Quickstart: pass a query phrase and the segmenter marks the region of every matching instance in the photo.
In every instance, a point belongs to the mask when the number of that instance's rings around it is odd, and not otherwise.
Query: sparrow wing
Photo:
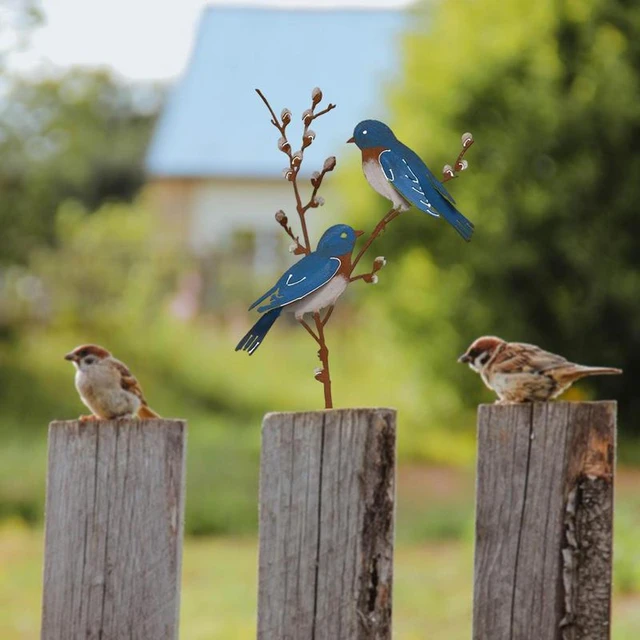
[[[142,405],[146,407],[147,403],[139,383],[126,365],[120,361],[114,358],[113,362],[120,375],[120,382],[122,389],[136,395],[140,400]]]
[[[542,373],[561,366],[565,366],[570,363],[564,357],[544,350],[534,345],[514,342],[515,343],[508,343],[505,347],[496,357],[491,365],[495,373]]]
[[[336,257],[329,257],[321,256],[315,253],[311,253],[287,270],[273,287],[251,305],[250,310],[267,299],[267,303],[257,309],[262,313],[279,307],[283,307],[303,298],[317,290],[332,279],[341,267],[341,260]]]

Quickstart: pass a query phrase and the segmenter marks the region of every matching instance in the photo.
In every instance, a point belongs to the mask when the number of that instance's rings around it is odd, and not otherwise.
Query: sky
[[[33,34],[29,50],[14,57],[12,62],[14,69],[21,73],[50,72],[73,65],[108,66],[127,78],[135,80],[173,80],[179,75],[187,63],[200,14],[203,8],[211,4],[242,7],[250,6],[305,7],[377,7],[382,8],[406,6],[411,0],[229,0],[213,3],[206,0],[43,0],[45,24]]]

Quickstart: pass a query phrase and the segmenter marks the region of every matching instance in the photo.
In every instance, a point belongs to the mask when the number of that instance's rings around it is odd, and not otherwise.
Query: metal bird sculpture
[[[357,124],[352,137],[347,142],[356,144],[362,152],[362,164],[365,177],[374,190],[391,201],[394,208],[398,211],[406,211],[413,205],[424,212],[436,217],[443,217],[459,234],[466,241],[470,241],[475,226],[456,208],[454,199],[417,154],[397,139],[391,129],[382,122],[375,120],[364,120]]]
[[[275,285],[251,305],[250,310],[263,303],[258,309],[263,315],[240,341],[236,347],[236,351],[243,350],[252,355],[263,341],[267,333],[284,310],[294,313],[296,320],[304,324],[304,313],[316,313],[327,307],[332,307],[346,288],[350,280],[351,266],[351,256],[357,239],[362,233],[347,225],[339,224],[329,228],[319,240],[316,250],[305,256],[282,275]]]

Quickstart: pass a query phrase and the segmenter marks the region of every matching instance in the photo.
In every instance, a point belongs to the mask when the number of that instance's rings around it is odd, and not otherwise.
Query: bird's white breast
[[[363,162],[363,171],[366,178],[375,191],[392,202],[393,207],[402,210],[408,210],[410,206],[406,200],[401,196],[387,179],[377,159],[370,159]]]
[[[333,306],[342,293],[346,290],[348,284],[348,280],[344,275],[339,275],[334,277],[326,284],[307,296],[285,307],[285,310],[295,314],[296,319],[301,319],[305,313],[315,313],[329,306]]]
[[[99,363],[77,370],[75,378],[76,387],[84,404],[96,415],[105,419],[136,413],[140,405],[140,400],[133,394],[123,389],[119,372],[105,363]]]

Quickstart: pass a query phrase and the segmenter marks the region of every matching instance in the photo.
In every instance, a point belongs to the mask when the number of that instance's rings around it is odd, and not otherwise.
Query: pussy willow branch
[[[281,136],[278,146],[281,151],[286,154],[289,160],[289,167],[286,177],[292,184],[296,202],[296,208],[300,221],[304,243],[303,245],[293,233],[291,228],[279,221],[284,230],[296,242],[295,254],[308,254],[312,251],[305,216],[306,212],[311,208],[316,208],[320,204],[316,197],[324,176],[335,167],[335,158],[326,160],[322,170],[312,182],[314,188],[311,196],[307,204],[303,205],[298,183],[298,175],[302,165],[304,150],[312,144],[315,134],[308,128],[314,120],[334,109],[336,105],[330,103],[327,107],[314,114],[314,110],[322,98],[322,92],[314,90],[312,100],[312,106],[303,115],[304,128],[302,136],[302,143],[299,151],[293,152],[286,133],[286,129],[292,118],[291,112],[286,109],[281,113],[281,120],[279,120],[270,104],[260,89],[255,90],[268,109],[272,117],[271,122],[279,132]]]
[[[286,179],[292,183],[296,202],[296,208],[300,221],[304,244],[300,243],[299,238],[295,236],[284,211],[277,211],[276,220],[295,244],[294,253],[307,255],[312,251],[305,216],[309,209],[321,206],[323,202],[317,195],[325,176],[335,168],[336,160],[333,156],[326,159],[320,172],[316,172],[311,176],[312,193],[307,203],[303,205],[298,184],[298,176],[303,162],[304,150],[314,142],[315,134],[310,128],[311,123],[319,117],[334,109],[335,105],[331,103],[321,111],[313,112],[322,99],[322,92],[317,88],[312,91],[312,106],[303,113],[302,118],[304,126],[300,150],[293,152],[286,133],[287,126],[292,120],[291,112],[287,109],[283,110],[280,121],[270,104],[262,92],[258,88],[256,91],[268,109],[272,117],[271,122],[279,132],[281,136],[277,146],[289,158],[289,167],[285,174]],[[316,333],[302,318],[299,322],[312,337],[319,346],[318,354],[322,367],[315,375],[316,380],[323,384],[325,404],[326,409],[333,407],[331,384],[329,369],[329,353],[324,334],[324,328],[333,310],[332,306],[322,320],[319,313],[314,313]]]
[[[462,148],[453,166],[445,165],[443,169],[443,177],[441,181],[443,183],[456,177],[459,172],[463,171],[467,168],[467,164],[463,157],[474,142],[473,136],[469,133],[464,133],[461,139]],[[378,223],[368,238],[360,251],[352,262],[350,276],[359,262],[376,238],[385,230],[387,225],[394,219],[400,215],[401,211],[394,209],[390,209]],[[375,269],[369,274],[363,274],[360,276],[350,277],[350,283],[361,278],[366,280],[366,276],[373,276]]]

